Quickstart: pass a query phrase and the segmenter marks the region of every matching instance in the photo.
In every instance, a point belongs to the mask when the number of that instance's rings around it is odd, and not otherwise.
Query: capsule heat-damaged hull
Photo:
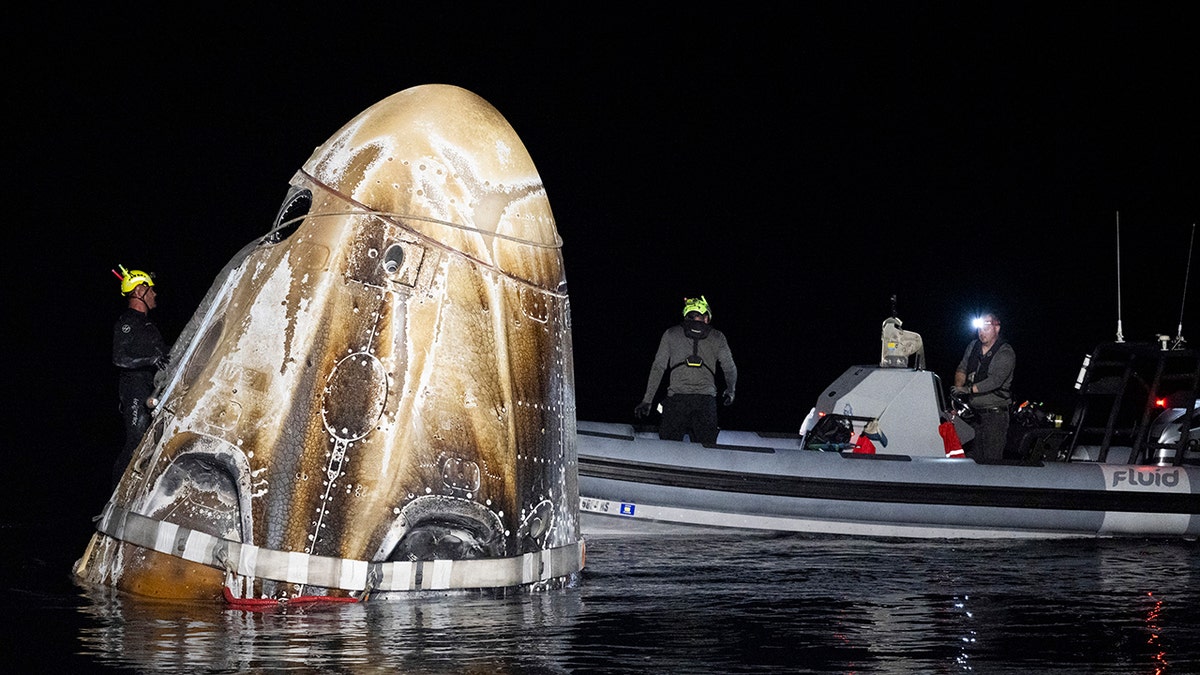
[[[75,569],[79,579],[149,596],[194,599],[276,600],[311,596],[357,598],[404,590],[502,587],[563,582],[582,569],[570,317],[560,242],[542,182],[523,144],[499,112],[478,96],[453,86],[427,85],[396,93],[359,115],[319,148],[297,174],[272,232],[239,252],[219,276],[173,350],[153,422],[99,521],[98,530]]]

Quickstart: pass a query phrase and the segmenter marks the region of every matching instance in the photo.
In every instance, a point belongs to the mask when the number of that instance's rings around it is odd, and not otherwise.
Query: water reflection
[[[86,619],[77,634],[80,649],[97,662],[159,672],[312,669],[332,671],[473,672],[852,672],[861,673],[962,672],[1161,673],[1195,670],[1200,664],[1200,555],[1194,542],[1095,540],[1052,542],[923,542],[768,535],[589,540],[588,566],[578,583],[568,588],[498,595],[431,594],[356,605],[297,606],[262,612],[162,604],[116,595],[109,590],[89,591],[79,611]]]
[[[80,632],[81,647],[103,663],[163,672],[194,671],[198,668],[224,671],[300,669],[361,671],[384,667],[409,672],[527,672],[533,666],[545,673],[557,668],[541,655],[560,655],[569,651],[560,641],[560,626],[573,624],[581,606],[577,589],[500,596],[430,594],[399,600],[358,604],[313,604],[258,611],[235,610],[217,606],[189,606],[136,599],[100,589],[86,592],[90,602],[81,610],[95,621]]]

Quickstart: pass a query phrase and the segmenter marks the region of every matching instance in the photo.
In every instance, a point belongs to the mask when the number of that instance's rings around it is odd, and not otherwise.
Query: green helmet
[[[708,304],[704,296],[697,298],[684,298],[683,316],[686,318],[691,312],[696,312],[707,315],[711,318],[712,314]]]
[[[121,291],[123,295],[127,295],[131,292],[139,285],[145,284],[153,288],[154,284],[151,274],[138,270],[128,270],[122,265],[118,265],[119,272],[113,270],[114,274],[121,280]]]

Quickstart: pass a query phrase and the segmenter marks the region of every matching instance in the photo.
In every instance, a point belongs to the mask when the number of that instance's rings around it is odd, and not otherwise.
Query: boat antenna
[[[897,296],[893,293],[890,298],[891,302],[891,317],[897,317]]]
[[[1188,287],[1188,279],[1190,272],[1190,266],[1194,241],[1195,229],[1195,223],[1193,223],[1189,245],[1188,261],[1185,270],[1185,275],[1179,322],[1177,328],[1177,334],[1175,338],[1174,347],[1179,348],[1185,341],[1182,335],[1182,324],[1184,313],[1184,309]]]
[[[1121,309],[1121,286],[1120,263],[1120,238],[1119,211],[1116,212],[1117,256],[1117,322],[1116,343],[1124,343],[1122,328]]]

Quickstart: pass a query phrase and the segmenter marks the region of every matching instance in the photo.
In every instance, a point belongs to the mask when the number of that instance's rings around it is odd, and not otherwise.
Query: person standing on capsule
[[[1009,343],[1000,337],[1000,321],[994,313],[987,313],[974,321],[978,336],[969,343],[956,369],[952,393],[966,398],[977,415],[971,425],[975,432],[975,438],[966,445],[967,457],[983,460],[1002,460],[1007,438],[1012,385],[1016,361],[1015,351]]]
[[[736,388],[737,369],[725,335],[711,326],[712,313],[705,297],[684,298],[683,321],[663,332],[652,366],[643,398],[634,411],[635,416],[643,419],[649,415],[652,403],[665,373],[669,373],[667,396],[662,405],[662,418],[659,430],[660,439],[682,441],[685,434],[694,442],[715,444],[719,432],[716,401],[717,395],[716,372],[719,367],[725,383],[723,402],[727,406],[733,402]]]
[[[140,270],[129,270],[120,265],[112,272],[121,280],[121,292],[127,299],[127,305],[114,324],[112,358],[113,364],[119,369],[118,380],[119,408],[125,431],[124,443],[112,469],[112,483],[114,490],[149,424],[150,414],[147,402],[153,391],[155,374],[165,366],[169,350],[158,328],[148,317],[149,311],[156,307],[156,288],[151,275]]]

